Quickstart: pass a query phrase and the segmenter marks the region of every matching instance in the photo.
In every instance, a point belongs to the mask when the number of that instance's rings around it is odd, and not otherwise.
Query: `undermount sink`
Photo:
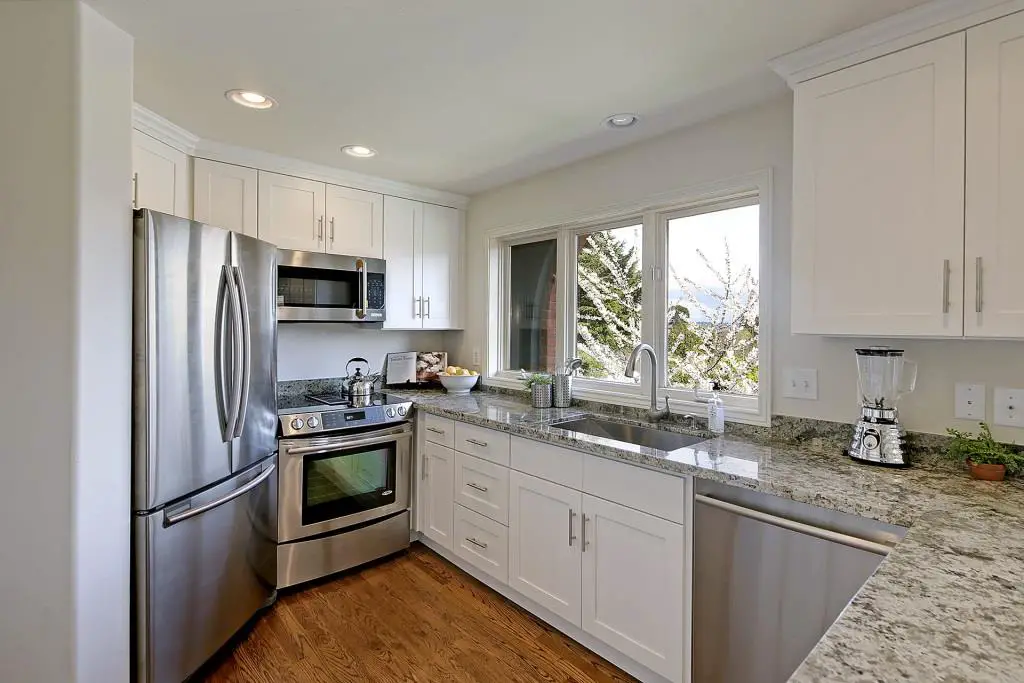
[[[586,417],[554,423],[550,426],[560,429],[657,449],[664,451],[672,451],[706,441],[706,437],[696,436],[665,431],[590,417]]]

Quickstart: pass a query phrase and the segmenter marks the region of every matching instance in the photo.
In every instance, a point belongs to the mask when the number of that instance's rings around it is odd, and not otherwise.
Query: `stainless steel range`
[[[339,394],[320,394],[280,400],[278,551],[277,587],[282,588],[318,578],[391,554],[409,546],[412,431],[409,416],[413,403],[382,394],[354,398]]]

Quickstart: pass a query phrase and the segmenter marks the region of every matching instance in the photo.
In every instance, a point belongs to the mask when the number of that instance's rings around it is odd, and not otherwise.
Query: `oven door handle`
[[[398,431],[378,437],[363,439],[349,439],[332,443],[313,446],[288,447],[283,450],[285,454],[291,456],[299,456],[323,454],[341,451],[364,446],[374,445],[396,441],[410,439],[412,435],[411,431]]]

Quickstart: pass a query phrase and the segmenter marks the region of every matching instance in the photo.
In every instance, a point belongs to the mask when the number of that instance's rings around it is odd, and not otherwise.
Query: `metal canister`
[[[546,384],[533,384],[531,389],[532,395],[532,403],[534,408],[548,408],[552,407],[552,384],[548,383]]]
[[[556,374],[553,378],[553,405],[557,408],[567,408],[571,406],[572,392],[572,375],[564,374]]]

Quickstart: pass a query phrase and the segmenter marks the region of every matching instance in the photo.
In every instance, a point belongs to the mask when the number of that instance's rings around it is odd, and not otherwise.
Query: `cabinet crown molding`
[[[802,82],[860,63],[982,24],[1016,12],[1024,11],[1024,0],[934,0],[882,20],[778,57],[769,62],[769,67],[793,87]]]
[[[197,136],[139,104],[133,103],[133,128],[191,156],[336,185],[465,210],[470,200],[466,196],[372,176],[251,149],[229,145]]]

